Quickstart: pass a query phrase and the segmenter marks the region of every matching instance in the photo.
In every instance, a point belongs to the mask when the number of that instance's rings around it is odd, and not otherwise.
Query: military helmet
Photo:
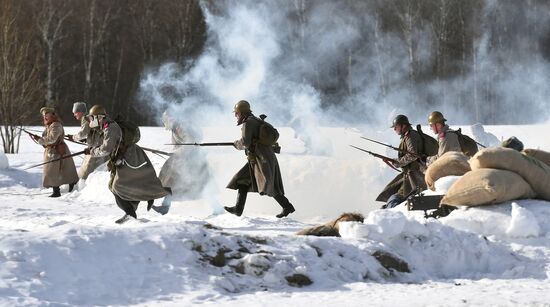
[[[510,148],[518,151],[522,151],[524,149],[524,145],[523,144],[519,139],[514,136],[511,137],[501,143],[501,146],[506,148]]]
[[[441,112],[437,111],[435,111],[431,113],[428,118],[428,122],[430,125],[433,124],[439,123],[444,124],[446,120]]]
[[[233,112],[235,113],[239,112],[240,113],[248,113],[252,112],[250,106],[249,102],[248,102],[244,100],[239,100],[234,106],[234,108]]]
[[[88,116],[105,115],[106,115],[106,111],[104,107],[101,105],[94,105],[89,111]]]
[[[410,123],[407,116],[400,114],[395,117],[392,123],[391,129],[392,128],[393,128],[397,125],[410,125]]]
[[[47,113],[55,114],[56,113],[54,108],[50,107],[42,107],[40,110],[40,114],[43,115],[45,115]]]

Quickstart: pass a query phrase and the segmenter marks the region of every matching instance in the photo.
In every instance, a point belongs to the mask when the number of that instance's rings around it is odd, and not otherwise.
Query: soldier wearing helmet
[[[85,102],[75,102],[72,109],[74,117],[81,122],[81,128],[75,135],[67,135],[69,140],[74,141],[85,142],[90,147],[99,146],[102,140],[101,130],[97,127],[93,128],[90,127],[89,117],[86,116],[87,110],[87,106]],[[79,181],[79,189],[83,188],[85,181],[92,172],[108,160],[108,157],[103,157],[93,158],[89,155],[85,155],[84,159],[78,171]]]
[[[438,143],[439,147],[438,152],[436,155],[428,157],[427,160],[427,166],[434,162],[442,155],[447,152],[451,151],[455,151],[462,152],[457,133],[453,133],[454,131],[450,129],[446,122],[447,121],[444,117],[442,113],[438,111],[434,111],[429,115],[428,120],[429,126],[433,133],[437,135]]]
[[[513,136],[509,138],[501,143],[501,147],[510,148],[520,152],[523,151],[524,147],[524,145],[517,137]]]
[[[242,137],[234,142],[234,146],[239,150],[244,150],[247,157],[248,161],[231,180],[227,187],[238,191],[236,205],[232,207],[224,207],[227,212],[240,216],[243,212],[248,192],[256,192],[262,195],[267,195],[273,197],[279,204],[282,208],[282,212],[275,217],[280,218],[285,217],[296,210],[284,194],[282,178],[278,162],[273,147],[258,142],[260,128],[262,120],[254,116],[249,103],[245,100],[241,100],[235,104],[233,111],[237,121],[237,125],[242,125]]]
[[[102,132],[102,140],[100,144],[87,149],[85,153],[90,155],[94,158],[107,157],[109,160],[108,167],[111,173],[111,179],[109,183],[109,189],[113,194],[118,207],[124,211],[125,215],[114,222],[121,224],[125,222],[131,218],[129,217],[137,218],[136,211],[140,201],[147,201],[149,204],[148,209],[152,206],[154,199],[161,198],[169,194],[163,187],[157,176],[152,164],[143,150],[136,144],[125,141],[123,132],[120,125],[106,114],[105,108],[100,105],[95,105],[90,110],[88,114],[91,129],[98,127]]]
[[[72,154],[64,140],[64,128],[56,113],[55,109],[50,107],[43,107],[39,110],[43,118],[45,128],[41,136],[34,136],[32,137],[36,142],[44,147],[44,162],[46,162]],[[78,179],[76,169],[73,158],[69,157],[58,161],[45,164],[43,168],[42,185],[47,188],[52,188],[53,192],[49,197],[61,197],[60,186],[64,184],[69,184],[69,192],[71,192]]]
[[[393,166],[402,168],[403,172],[398,175],[384,190],[377,199],[379,201],[386,201],[386,204],[381,208],[393,208],[405,200],[406,196],[414,190],[425,190],[426,186],[423,173],[422,174],[423,164],[421,159],[422,147],[422,138],[418,132],[412,128],[407,116],[403,115],[397,115],[393,120],[391,128],[393,128],[396,134],[400,136],[401,140],[400,142],[397,162]]]

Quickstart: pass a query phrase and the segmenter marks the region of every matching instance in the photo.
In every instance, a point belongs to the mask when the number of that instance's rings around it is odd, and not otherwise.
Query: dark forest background
[[[213,14],[220,13],[217,9],[223,1],[160,0],[0,0],[0,117],[3,125],[38,124],[41,120],[37,110],[42,106],[55,106],[68,126],[77,124],[71,113],[72,103],[84,100],[88,105],[103,104],[111,114],[121,113],[142,125],[156,124],[156,120],[147,116],[147,104],[140,103],[139,85],[143,72],[167,62],[181,63],[183,67],[190,67],[203,50],[207,40],[207,28],[202,8],[208,8]],[[535,55],[543,55],[537,60],[546,61],[550,58],[550,33],[546,18],[550,13],[548,1],[531,0],[519,1],[512,0],[498,1],[470,0],[404,0],[364,1],[340,0],[339,5],[347,5],[353,15],[370,17],[371,22],[360,25],[361,39],[352,46],[347,46],[329,65],[315,64],[307,69],[318,73],[303,75],[303,79],[323,95],[322,107],[333,106],[355,94],[360,84],[350,76],[356,60],[365,56],[366,50],[377,49],[378,37],[389,34],[399,38],[402,45],[386,48],[384,52],[406,57],[404,70],[407,76],[411,104],[420,107],[430,105],[445,96],[445,86],[440,96],[419,98],[415,93],[415,89],[435,81],[470,79],[479,64],[476,54],[482,33],[490,33],[484,43],[488,44],[487,50],[502,60],[502,65],[491,68],[492,74],[473,88],[453,97],[453,103],[466,108],[483,104],[483,121],[493,124],[506,119],[499,117],[499,97],[491,84],[509,72],[506,63]],[[321,0],[276,0],[280,6],[292,7],[288,17],[294,27],[308,22],[308,15]],[[304,27],[284,45],[290,48],[284,52],[306,56],[304,42],[308,36],[314,35],[309,28]],[[377,82],[381,99],[399,85],[391,84],[389,68],[381,64]],[[418,47],[425,31],[430,31],[430,51],[423,50]],[[420,55],[428,52],[430,56],[427,60]]]

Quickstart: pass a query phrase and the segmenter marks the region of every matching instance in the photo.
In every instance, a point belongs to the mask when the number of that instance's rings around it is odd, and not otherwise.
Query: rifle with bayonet
[[[163,151],[155,149],[148,148],[140,146],[139,147],[141,148],[146,151],[147,151],[157,154],[161,154],[166,156],[170,156],[173,154],[171,153],[170,153]]]
[[[361,138],[387,147],[397,151],[405,154],[409,154],[417,158],[417,159],[421,159],[421,160],[425,158],[423,155],[416,153],[403,149],[398,148],[391,145],[380,142],[366,137],[361,136]]]
[[[400,170],[395,167],[392,163],[398,163],[398,161],[392,158],[385,156],[366,150],[362,148],[357,147],[353,145],[349,145],[352,147],[356,149],[360,150],[369,154],[377,158],[381,159],[391,168],[399,172],[401,172]]]
[[[164,144],[167,145],[186,146],[234,146],[234,143],[232,142],[223,142],[205,143],[198,143],[194,142],[196,143],[176,143]]]
[[[25,170],[27,170],[36,167],[51,163],[65,159],[83,154],[87,151],[85,150],[79,152],[64,156],[44,162],[43,162],[39,164],[33,165],[24,169]]]
[[[30,129],[28,130],[20,127],[17,127],[17,128],[26,133],[36,142],[37,137],[38,138],[41,138],[41,136],[33,133],[29,131],[30,130],[42,133],[39,131]],[[64,139],[77,144],[88,146],[86,145],[88,144],[77,141],[71,139],[65,135],[64,138]]]

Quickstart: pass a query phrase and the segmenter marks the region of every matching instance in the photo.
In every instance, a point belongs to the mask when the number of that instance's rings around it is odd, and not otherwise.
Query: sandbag
[[[507,170],[517,173],[528,183],[537,194],[537,197],[545,200],[550,200],[550,167],[539,160],[523,154],[513,149],[500,147],[494,147],[485,149],[480,151],[470,159],[470,165],[473,170],[483,168],[489,168]]]
[[[441,201],[441,204],[453,206],[476,206],[493,204],[518,199],[534,198],[536,194],[528,183],[519,175],[511,171],[494,169],[475,169],[465,174],[451,186]]]
[[[467,156],[460,152],[451,151],[445,153],[427,168],[425,175],[425,181],[427,185],[430,190],[435,191],[435,182],[439,179],[443,177],[450,176],[460,176],[471,170],[468,160]]]
[[[526,149],[522,152],[526,155],[537,159],[543,162],[547,165],[550,166],[550,152],[545,151],[536,149]]]

